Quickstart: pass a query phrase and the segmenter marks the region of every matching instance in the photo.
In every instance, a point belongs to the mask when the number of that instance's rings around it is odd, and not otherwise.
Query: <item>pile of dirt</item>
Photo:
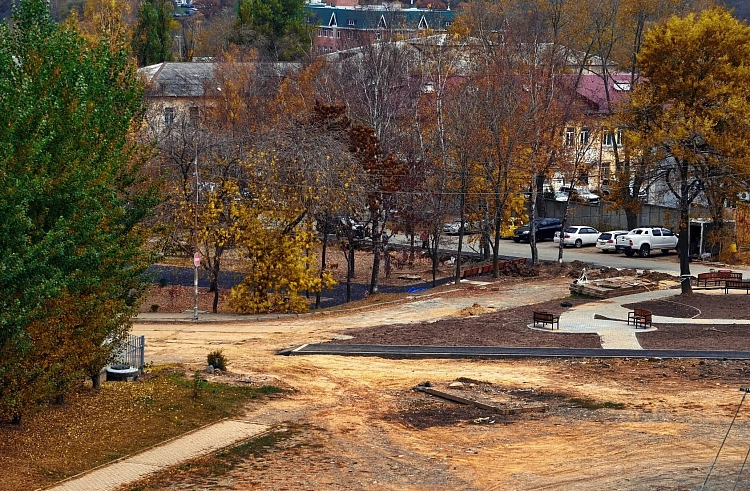
[[[471,306],[460,310],[460,315],[465,316],[472,316],[484,314],[496,311],[492,308],[482,307],[479,303],[475,303]]]

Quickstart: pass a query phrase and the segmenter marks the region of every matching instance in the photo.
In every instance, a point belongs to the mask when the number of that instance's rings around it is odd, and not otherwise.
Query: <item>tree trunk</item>
[[[685,198],[687,190],[686,185],[683,185],[683,195],[680,201],[680,231],[678,239],[678,244],[680,264],[680,275],[681,293],[684,295],[692,294],[691,275],[690,270],[689,234],[690,221],[689,218],[689,204]]]
[[[373,260],[373,265],[369,289],[369,294],[371,295],[377,293],[378,289],[379,271],[381,247],[381,237],[382,233],[379,229],[379,221],[376,213],[373,213],[372,228]]]
[[[629,207],[627,205],[624,210],[626,215],[627,227],[628,230],[632,230],[638,227],[638,214]]]
[[[355,250],[353,241],[349,240],[349,257],[347,263],[347,277],[346,300],[347,303],[351,301],[351,280],[354,275],[355,264],[354,266],[355,256]]]
[[[95,390],[99,390],[101,387],[101,383],[100,376],[101,370],[96,370],[98,371],[93,371],[89,375],[92,381],[92,388]]]
[[[326,264],[327,238],[328,234],[324,232],[324,236],[322,246],[321,261],[321,265],[320,278],[322,279]],[[321,298],[321,291],[316,292],[316,297],[315,306],[316,310],[320,308]]]
[[[212,311],[215,315],[217,313],[219,297],[218,277],[220,272],[220,258],[218,254],[217,254],[213,261],[213,263],[210,272],[211,279],[210,282],[209,291],[214,293],[214,296],[212,306]]]
[[[543,218],[547,216],[546,211],[544,199],[544,189],[545,175],[542,173],[540,173],[535,176],[535,184],[534,189],[536,190],[536,194],[533,198],[536,211],[536,216]]]

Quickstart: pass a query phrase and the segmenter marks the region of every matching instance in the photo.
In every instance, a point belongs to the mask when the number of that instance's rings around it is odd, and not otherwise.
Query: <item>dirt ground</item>
[[[745,457],[750,421],[750,408],[740,405],[750,369],[748,361],[582,359],[454,360],[436,359],[400,360],[365,357],[306,356],[284,357],[275,354],[280,349],[316,342],[450,343],[479,344],[586,346],[596,343],[596,336],[570,336],[532,331],[526,327],[532,303],[563,310],[559,301],[568,296],[568,284],[579,272],[574,265],[567,270],[545,271],[531,277],[506,277],[482,287],[461,285],[432,296],[334,314],[319,314],[284,320],[194,324],[135,324],[134,333],[147,335],[147,358],[156,364],[178,362],[196,368],[204,366],[207,352],[221,347],[229,359],[229,372],[251,377],[274,377],[295,388],[295,393],[246,414],[248,420],[276,425],[289,436],[263,453],[245,461],[220,478],[183,477],[162,482],[156,489],[267,490],[457,490],[625,489],[632,490],[700,489],[736,413],[737,417],[704,489],[732,489]],[[750,303],[745,295],[695,295],[687,299],[675,297],[679,304],[649,305],[657,314],[693,316],[698,308],[704,317],[750,318]],[[656,343],[703,343],[723,349],[747,349],[742,328],[732,330],[728,338],[725,325],[687,335],[685,328],[659,326],[655,333],[665,337]],[[414,390],[420,383],[494,407],[490,410],[452,402]],[[750,478],[742,474],[735,489],[748,489]]]

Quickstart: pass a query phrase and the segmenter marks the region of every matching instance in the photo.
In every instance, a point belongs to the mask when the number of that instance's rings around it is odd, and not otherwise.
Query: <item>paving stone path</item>
[[[140,453],[97,468],[93,470],[67,480],[48,489],[52,491],[107,491],[115,489],[150,474],[193,458],[201,456],[261,434],[268,430],[267,426],[246,421],[236,420],[226,420],[205,427],[158,445]]]

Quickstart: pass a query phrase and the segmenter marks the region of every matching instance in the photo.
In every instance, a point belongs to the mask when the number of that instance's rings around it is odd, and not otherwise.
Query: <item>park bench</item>
[[[746,293],[750,293],[750,281],[745,281],[727,280],[724,285],[725,294],[729,294],[728,293],[730,289],[742,289],[746,290]]]
[[[533,316],[533,320],[534,326],[541,324],[544,328],[548,323],[551,327],[551,330],[554,330],[556,325],[559,331],[559,315],[555,315],[551,313],[542,311],[534,311]]]
[[[645,309],[637,308],[628,313],[628,325],[633,324],[637,328],[641,327],[644,328],[651,327],[652,323],[652,311]]]
[[[722,271],[712,271],[714,272],[699,273],[697,279],[697,286],[701,286],[701,284],[706,287],[710,284],[714,286],[718,286],[722,285],[727,281],[742,281],[742,272]]]

